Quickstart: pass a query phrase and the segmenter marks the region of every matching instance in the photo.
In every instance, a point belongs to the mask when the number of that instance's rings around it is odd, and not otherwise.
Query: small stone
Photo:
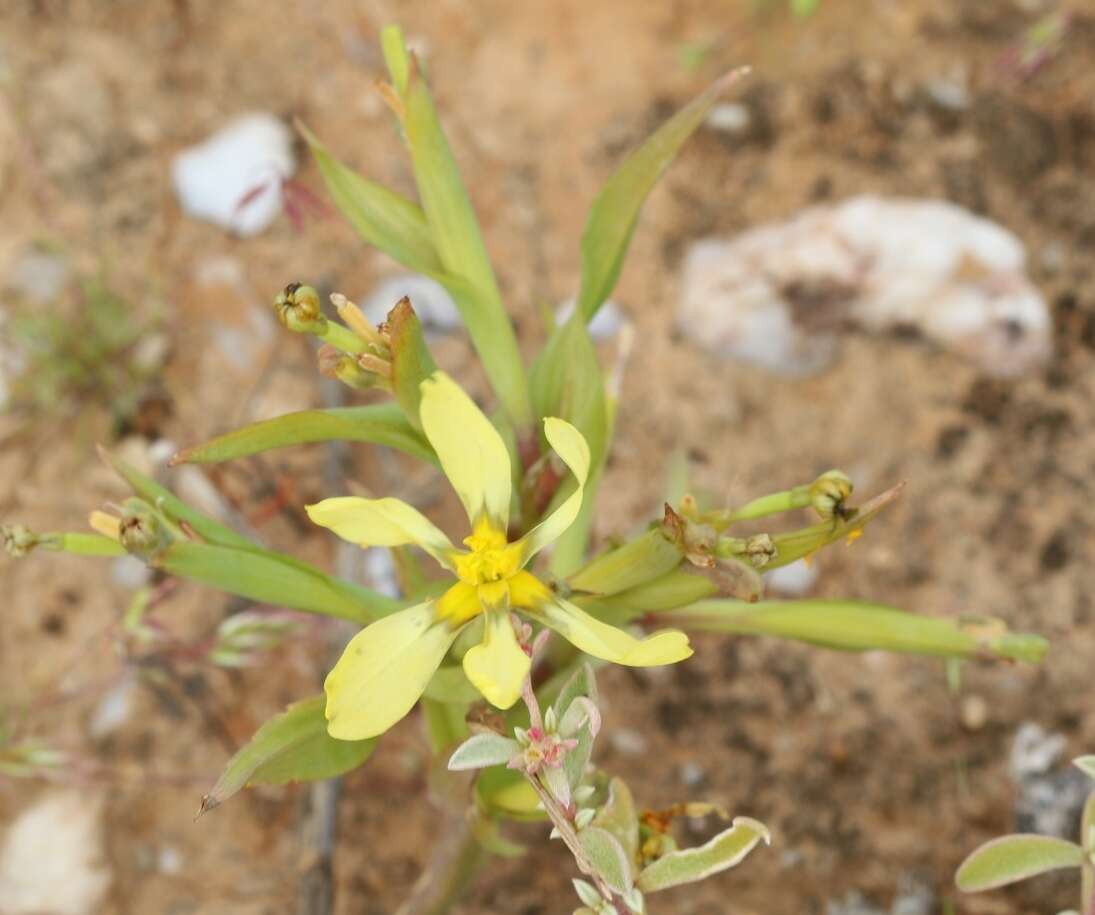
[[[1067,745],[1067,739],[1061,734],[1049,734],[1036,722],[1024,722],[1019,728],[1013,740],[1009,762],[1009,768],[1012,778],[1018,783],[1030,777],[1045,774],[1052,770],[1061,758]]]
[[[7,915],[90,915],[98,911],[113,880],[105,861],[102,843],[102,795],[86,790],[62,790],[48,793],[20,815],[10,826],[0,849],[0,914]]]
[[[182,871],[183,865],[183,860],[179,851],[175,848],[171,846],[164,846],[159,851],[157,859],[157,864],[159,872],[167,875],[177,875]]]
[[[646,752],[648,745],[645,737],[636,730],[625,728],[612,730],[609,737],[609,741],[614,750],[626,756],[638,756]]]
[[[820,572],[816,558],[807,563],[803,558],[763,574],[767,588],[773,591],[790,596],[802,596],[809,592],[817,582]]]
[[[295,171],[291,131],[279,118],[267,113],[252,113],[238,118],[204,141],[179,153],[171,163],[172,180],[180,205],[188,215],[214,224],[241,237],[251,237],[264,231],[277,216],[282,206],[282,185]]]
[[[707,778],[706,770],[702,766],[690,760],[681,766],[678,773],[680,781],[686,786],[690,788],[696,788],[703,784]]]
[[[970,731],[980,731],[988,721],[988,705],[984,698],[978,695],[968,695],[962,698],[960,706],[960,719],[963,727]]]
[[[969,108],[971,99],[968,86],[964,80],[941,78],[936,78],[927,82],[924,87],[929,99],[939,108],[948,112],[960,112]]]
[[[725,133],[738,135],[747,132],[751,123],[751,115],[749,109],[745,104],[730,102],[716,105],[712,108],[705,121],[706,126],[714,130]]]
[[[607,300],[602,305],[587,326],[590,337],[597,342],[607,341],[618,335],[625,325],[629,323],[627,318],[613,301]],[[556,313],[556,324],[561,325],[570,318],[576,305],[576,299],[572,297],[561,304]]]
[[[95,707],[88,728],[89,735],[96,740],[100,740],[122,727],[129,719],[132,713],[137,689],[136,680],[130,676],[126,676],[104,694]]]
[[[111,565],[111,577],[113,582],[121,587],[131,590],[137,590],[148,585],[152,576],[152,571],[148,565],[136,556],[128,555],[116,558]]]

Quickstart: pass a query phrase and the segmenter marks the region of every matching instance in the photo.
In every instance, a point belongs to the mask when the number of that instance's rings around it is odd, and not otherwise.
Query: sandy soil
[[[756,72],[744,94],[754,125],[742,139],[702,130],[649,203],[615,299],[639,327],[615,450],[601,496],[600,537],[627,531],[650,517],[669,451],[688,441],[700,484],[731,501],[801,482],[834,465],[852,471],[866,494],[905,478],[909,494],[855,546],[822,556],[817,595],[874,598],[929,614],[988,611],[1056,643],[1043,668],[967,665],[962,692],[988,703],[984,726],[966,729],[939,662],[874,655],[848,657],[775,642],[698,638],[697,659],[656,677],[611,671],[602,678],[610,726],[630,739],[603,740],[599,762],[625,776],[648,806],[700,795],[769,823],[777,841],[735,873],[654,899],[656,912],[819,912],[854,888],[887,910],[900,882],[919,881],[946,897],[956,863],[978,842],[1010,827],[1014,793],[1005,762],[1015,728],[1028,719],[1067,735],[1074,755],[1095,747],[1095,708],[1090,704],[1093,588],[1091,491],[1095,324],[1089,257],[1095,238],[1094,10],[1079,1],[1062,52],[1030,80],[1018,81],[1000,65],[1038,3],[829,1],[806,23],[732,2],[351,3],[263,2],[10,0],[0,40],[4,145],[0,146],[0,275],[6,275],[35,238],[61,243],[78,270],[107,265],[112,282],[143,308],[163,304],[172,349],[163,384],[171,410],[143,431],[182,443],[321,400],[308,344],[277,329],[266,303],[290,279],[362,296],[393,265],[363,248],[340,219],[313,221],[299,234],[283,219],[257,240],[237,241],[179,215],[166,178],[171,155],[240,112],[258,108],[304,119],[347,162],[403,191],[412,181],[373,85],[382,68],[374,40],[378,27],[397,17],[428,61],[437,98],[528,353],[544,338],[538,308],[574,293],[584,207],[626,149],[722,70],[749,61]],[[99,695],[118,669],[108,634],[130,598],[107,564],[48,556],[1,566],[6,598],[0,633],[0,694],[29,709],[32,732],[105,765],[86,790],[106,795],[106,853],[115,879],[103,914],[293,912],[302,858],[303,789],[254,791],[195,823],[196,802],[231,750],[275,709],[316,689],[323,668],[322,632],[246,673],[179,668],[140,691],[131,719],[98,741],[87,732]],[[672,336],[677,269],[686,243],[862,192],[946,197],[1005,223],[1029,245],[1033,276],[1054,306],[1058,352],[1044,373],[1010,384],[988,381],[955,357],[908,339],[850,336],[836,366],[817,378],[796,382],[716,362]],[[427,801],[406,802],[425,785],[427,759],[418,724],[401,724],[369,764],[344,781],[335,869],[337,915],[393,912],[425,862],[437,815]],[[93,443],[115,435],[107,405],[80,404],[25,423],[0,417],[0,513],[46,528],[81,528],[87,509],[124,494],[93,459]],[[324,492],[317,451],[302,450],[216,471],[210,476],[271,545],[325,563],[331,544],[306,526],[298,506]],[[459,913],[570,912],[570,866],[560,849],[526,828],[530,857],[492,864]],[[957,901],[969,913],[1052,912],[1071,904],[1068,884],[1046,880],[1033,889]],[[159,612],[177,632],[197,638],[234,606],[183,584]],[[361,478],[434,508],[442,488],[362,449],[355,457]],[[0,815],[11,818],[46,788],[0,780]],[[928,87],[938,79],[969,83],[969,105],[955,112],[933,103]],[[467,346],[446,341],[440,361],[472,382]],[[681,47],[709,49],[698,69],[681,65]],[[309,163],[299,178],[318,191],[320,178]]]

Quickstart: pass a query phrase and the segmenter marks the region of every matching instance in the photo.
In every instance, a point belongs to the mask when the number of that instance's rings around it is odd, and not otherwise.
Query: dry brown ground
[[[132,299],[166,301],[173,354],[165,381],[174,411],[157,431],[179,442],[197,441],[242,421],[318,402],[318,387],[306,344],[276,332],[265,305],[283,283],[300,278],[360,296],[391,265],[362,248],[337,218],[297,234],[283,220],[257,240],[236,241],[178,215],[165,178],[170,156],[239,112],[257,108],[301,117],[352,165],[405,191],[411,179],[372,84],[382,68],[373,40],[380,25],[397,17],[427,55],[437,97],[528,352],[543,338],[536,309],[574,292],[584,208],[624,150],[721,70],[746,61],[757,71],[746,94],[758,128],[739,144],[705,131],[689,146],[648,207],[615,298],[639,326],[614,455],[601,495],[600,536],[626,531],[650,515],[668,452],[689,442],[702,484],[732,500],[796,483],[834,465],[854,471],[868,492],[905,478],[909,495],[855,547],[823,556],[819,595],[872,597],[929,614],[982,610],[1050,636],[1056,647],[1045,667],[974,666],[965,672],[964,690],[988,700],[987,725],[965,732],[938,662],[874,655],[851,657],[769,642],[699,638],[697,659],[661,677],[603,676],[610,727],[643,735],[645,755],[604,739],[600,759],[652,806],[697,793],[771,824],[777,842],[737,872],[654,900],[656,912],[817,912],[855,886],[887,908],[899,879],[910,874],[947,894],[955,864],[975,843],[1009,827],[1013,789],[1003,763],[1016,725],[1028,719],[1067,734],[1075,753],[1095,747],[1092,671],[1092,493],[1095,315],[1089,256],[1095,239],[1095,17],[1079,2],[1064,53],[1027,84],[1002,77],[997,60],[1030,19],[1008,2],[826,2],[807,24],[731,2],[305,2],[122,2],[118,0],[7,0],[0,42],[5,104],[17,140],[2,147],[0,273],[38,236],[59,240],[85,269],[103,261]],[[1024,239],[1059,326],[1057,357],[1043,374],[1009,385],[986,381],[957,359],[912,341],[853,337],[832,371],[797,382],[715,362],[672,338],[676,270],[687,241],[782,216],[811,201],[863,192],[947,196],[1004,222]],[[88,749],[117,769],[107,784],[108,848],[116,879],[105,913],[276,913],[292,911],[300,857],[300,790],[254,792],[195,824],[196,799],[237,742],[282,704],[315,689],[318,651],[304,645],[281,654],[269,670],[197,673],[141,695],[138,712],[122,730]],[[3,566],[0,693],[22,703],[61,684],[79,697],[36,712],[38,734],[81,747],[95,683],[114,668],[108,643],[88,641],[114,621],[128,598],[103,564],[47,556]],[[344,787],[336,871],[338,915],[392,912],[423,865],[437,816],[419,792],[426,757],[416,724],[406,722]],[[87,509],[122,494],[90,456],[93,441],[110,436],[106,415],[86,408],[0,442],[0,512],[48,527],[80,527]],[[530,858],[492,865],[460,913],[569,912],[571,865],[536,835]],[[253,516],[274,479],[293,478],[296,505],[323,491],[311,451],[229,469],[216,479]],[[1051,880],[1030,892],[960,901],[964,913],[1052,912],[1068,903]],[[164,612],[181,631],[198,634],[224,614],[226,601],[185,585]],[[321,562],[330,547],[290,509],[260,528],[269,543]],[[973,101],[961,114],[933,110],[923,85],[966,70]],[[429,503],[434,492],[363,451],[359,473]],[[0,815],[11,816],[34,797],[35,786],[0,781]],[[679,65],[681,44],[713,48],[698,73]],[[467,376],[468,349],[450,341],[441,361]],[[685,789],[679,768],[690,761],[703,768],[703,786]],[[165,846],[179,852],[181,871],[167,874],[155,863]],[[207,279],[227,257],[238,276],[230,283]]]

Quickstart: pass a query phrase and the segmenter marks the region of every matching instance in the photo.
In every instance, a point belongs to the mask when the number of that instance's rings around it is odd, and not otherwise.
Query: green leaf
[[[719,96],[747,71],[739,70],[727,74],[667,121],[624,161],[599,194],[591,209],[582,240],[582,272],[580,292],[575,312],[582,322],[588,322],[609,296],[618,279],[643,203],[687,139],[700,125]]]
[[[731,828],[722,832],[700,847],[670,852],[647,866],[639,875],[636,884],[644,892],[654,892],[678,885],[695,882],[735,866],[761,841],[770,844],[770,833],[763,823],[746,817],[734,818]]]
[[[634,881],[631,864],[620,842],[607,830],[594,826],[589,826],[578,833],[579,843],[596,871],[614,891],[623,894],[630,890]]]
[[[805,18],[810,16],[816,12],[820,4],[820,0],[791,0],[791,8],[794,15]]]
[[[318,696],[290,705],[286,710],[267,721],[231,759],[211,792],[203,798],[200,813],[204,813],[218,806],[245,786],[258,784],[279,785],[297,781],[314,781],[338,776],[359,766],[368,758],[375,746],[377,740],[339,741],[329,736],[324,715],[325,697]]]
[[[977,892],[997,888],[1057,869],[1082,866],[1083,850],[1074,843],[1059,838],[1030,834],[1021,834],[1001,837],[984,844],[968,856],[956,873],[956,885],[964,892]]]
[[[880,650],[935,656],[968,658],[987,655],[1036,662],[1042,658],[1048,646],[1045,640],[1035,635],[1009,633],[999,621],[979,619],[969,621],[921,616],[881,604],[836,600],[764,601],[749,603],[724,599],[712,599],[658,614],[658,620],[690,629],[781,637],[839,650],[855,651]]]
[[[614,836],[621,846],[628,861],[638,861],[639,849],[639,827],[638,818],[632,795],[628,786],[621,778],[613,777],[610,782],[608,798],[598,811],[591,825],[605,830]]]
[[[136,494],[154,506],[176,524],[182,522],[208,542],[228,546],[253,548],[254,544],[247,538],[224,525],[189,507],[168,490],[104,449],[99,448],[100,457],[124,480],[129,484]]]
[[[76,555],[99,557],[113,557],[125,555],[128,551],[117,541],[99,534],[76,532],[66,532],[54,534],[47,534],[42,536],[41,547],[48,549],[54,549]]]
[[[172,464],[191,463],[204,464],[231,460],[286,446],[339,440],[374,443],[391,447],[436,465],[437,458],[427,441],[408,421],[399,404],[382,403],[373,405],[301,411],[250,424],[204,443],[182,450],[172,460]]]
[[[597,699],[596,684],[592,667],[587,663],[583,663],[561,689],[552,706],[558,721],[562,721],[574,700],[580,697],[586,697],[595,703]],[[590,725],[587,721],[574,736],[578,743],[564,758],[563,767],[572,790],[580,784],[591,756],[594,738]]]
[[[430,745],[435,755],[448,750],[468,736],[469,730],[466,719],[470,705],[450,702],[442,702],[423,696],[419,703],[422,713]]]
[[[448,762],[448,769],[454,771],[485,768],[508,763],[522,749],[516,740],[492,733],[475,733],[462,743],[451,756]]]
[[[360,236],[369,244],[381,250],[406,267],[420,273],[438,272],[442,267],[425,215],[420,207],[382,186],[366,179],[337,160],[308,128],[298,122],[297,127],[309,145],[332,199]]]
[[[476,781],[476,793],[478,802],[488,811],[520,821],[543,821],[547,816],[539,806],[539,797],[524,774],[518,771],[502,767],[493,767],[482,771]]]
[[[683,568],[678,568],[650,582],[607,597],[588,598],[578,597],[575,602],[599,619],[614,625],[623,625],[648,613],[665,611],[689,605],[715,595],[719,589],[710,579]]]
[[[388,325],[392,355],[392,382],[393,392],[402,408],[406,418],[416,429],[420,429],[419,408],[421,397],[421,383],[436,370],[436,365],[426,343],[419,320],[411,302],[405,297],[389,312]]]
[[[569,586],[574,589],[605,597],[633,589],[662,577],[680,565],[682,558],[681,550],[665,536],[659,528],[654,528],[620,547],[602,554],[592,561],[568,580]]]
[[[505,311],[475,213],[437,115],[430,92],[416,59],[410,55],[407,73],[400,72],[401,62],[407,56],[397,29],[386,29],[383,41],[386,57],[393,66],[392,78],[403,103],[402,121],[420,198],[443,271],[427,271],[446,287],[461,313],[478,354],[496,392],[517,428],[526,428],[532,420],[526,377],[512,323]]]
[[[1085,755],[1072,760],[1074,765],[1090,778],[1095,779],[1095,755]]]
[[[346,619],[362,624],[398,609],[401,603],[369,589],[334,578],[314,567],[285,555],[252,547],[245,549],[191,541],[177,541],[154,558],[151,564],[170,574],[186,578],[259,602]]]

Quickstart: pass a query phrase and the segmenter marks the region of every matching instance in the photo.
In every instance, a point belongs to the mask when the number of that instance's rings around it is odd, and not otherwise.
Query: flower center
[[[456,572],[461,581],[473,586],[477,586],[506,580],[518,572],[520,567],[518,553],[507,543],[505,533],[496,529],[488,523],[478,523],[473,533],[464,539],[464,544],[469,547],[470,552],[456,559]]]

